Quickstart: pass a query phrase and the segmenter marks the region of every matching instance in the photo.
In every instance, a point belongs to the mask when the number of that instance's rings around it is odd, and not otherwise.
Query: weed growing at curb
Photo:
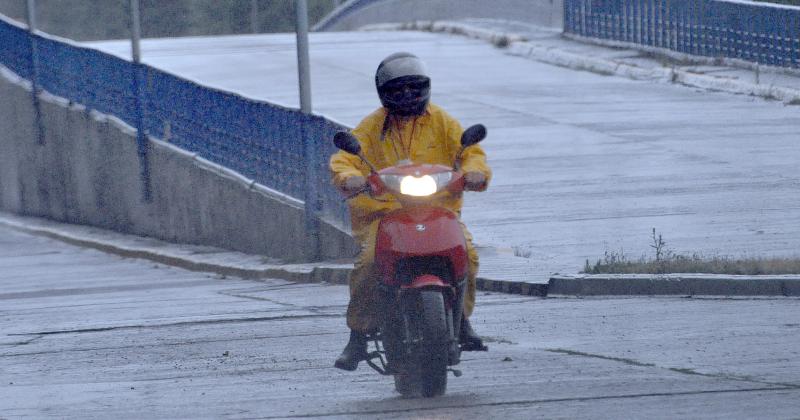
[[[661,234],[654,228],[651,234],[652,242],[650,246],[654,252],[654,257],[642,256],[635,260],[628,257],[623,250],[617,251],[604,250],[604,256],[592,265],[587,258],[582,273],[587,274],[648,274],[693,273],[743,275],[765,275],[800,274],[800,258],[771,258],[716,256],[706,256],[697,252],[690,255],[678,254],[669,249]]]
[[[509,47],[511,43],[510,39],[506,36],[504,36],[506,35],[495,38],[493,41],[494,46],[498,48],[505,48]]]
[[[660,233],[656,237],[656,230],[654,227],[652,230],[652,234],[653,244],[649,246],[655,250],[655,257],[657,262],[663,261],[665,256],[671,252],[666,249],[666,243],[663,239]]]

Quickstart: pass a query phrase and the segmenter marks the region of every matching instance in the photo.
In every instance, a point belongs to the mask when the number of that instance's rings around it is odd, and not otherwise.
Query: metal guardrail
[[[324,18],[313,27],[312,30],[317,31],[325,31],[329,29],[333,26],[353,13],[369,5],[382,2],[387,0],[348,0],[333,11],[328,16]]]
[[[208,88],[145,65],[138,65],[111,55],[39,33],[31,35],[24,26],[0,17],[0,63],[24,79],[34,80],[33,48],[38,52],[36,86],[53,94],[98,111],[118,117],[133,127],[137,126],[138,109],[136,105],[136,74],[140,82],[143,125],[147,134],[162,139],[240,173],[267,187],[305,201],[314,215],[340,226],[349,226],[348,210],[340,195],[331,187],[326,158],[336,151],[331,141],[334,132],[348,128],[322,117]],[[307,147],[313,148],[314,153],[307,153]]]
[[[698,56],[731,58],[780,67],[800,68],[800,7],[735,0],[564,0],[564,32],[583,36],[655,47]],[[350,15],[366,7],[387,0],[349,0],[316,25],[314,30],[326,30]]]
[[[729,0],[565,0],[565,32],[582,36],[618,41],[666,49],[691,55],[737,59],[768,65],[791,68],[800,68],[800,7]]]
[[[350,225],[346,205],[330,185],[326,159],[335,150],[329,140],[336,131],[346,128],[321,117],[205,87],[144,65],[136,65],[105,53],[39,34],[31,35],[25,27],[0,17],[0,62],[23,78],[35,81],[38,87],[101,112],[113,115],[136,127],[138,114],[135,80],[141,81],[143,123],[148,134],[161,138],[214,162],[230,168],[268,187],[311,203],[313,213],[342,226]],[[565,32],[579,35],[663,48],[693,55],[735,58],[776,66],[800,68],[800,7],[765,5],[729,0],[565,0]],[[358,9],[384,0],[351,0],[341,6],[333,19],[322,24],[329,25]],[[307,154],[308,146],[319,152]]]

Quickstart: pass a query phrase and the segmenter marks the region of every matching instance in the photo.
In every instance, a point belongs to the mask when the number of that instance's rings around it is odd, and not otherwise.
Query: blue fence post
[[[750,44],[748,49],[750,53],[744,53],[742,50],[733,55],[737,58],[749,59],[758,63],[767,64],[764,61],[764,48],[765,40],[763,35],[767,27],[762,16],[751,16],[746,21],[744,26],[741,30],[750,34],[751,38]]]
[[[634,20],[634,42],[638,44],[642,44],[642,40],[643,38],[642,33],[643,29],[642,22],[642,7],[641,2],[637,1],[633,4],[634,8],[633,12]]]
[[[660,48],[667,48],[668,42],[669,33],[668,28],[668,7],[667,0],[658,0],[657,23],[658,27],[657,44],[656,46]]]
[[[45,141],[44,130],[41,112],[41,107],[39,99],[39,94],[41,90],[39,86],[39,57],[37,39],[35,35],[36,25],[36,7],[35,0],[27,0],[26,5],[26,10],[28,25],[30,55],[31,63],[30,68],[32,104],[34,108],[34,122],[38,145],[44,145]]]
[[[676,51],[684,53],[685,51],[686,27],[686,9],[687,3],[680,0],[679,5],[677,12],[677,19],[676,28],[677,40]]]
[[[571,0],[565,0],[563,10],[562,9],[563,15],[563,26],[562,30],[566,33],[574,33],[573,29],[574,25],[573,20],[573,14],[571,13],[572,7]]]
[[[144,121],[144,107],[142,81],[143,66],[139,63],[132,63],[132,85],[135,107],[135,114],[137,137],[137,150],[140,166],[140,175],[142,186],[142,198],[144,202],[152,202],[152,193],[149,156],[149,142],[146,133]]]
[[[688,54],[693,54],[692,47],[692,39],[694,35],[694,30],[692,25],[693,21],[693,12],[694,10],[693,1],[688,1],[685,6],[684,19],[684,52]]]
[[[800,13],[795,13],[787,17],[789,24],[788,39],[787,47],[789,51],[790,59],[790,67],[800,68]]]
[[[631,17],[631,7],[630,0],[624,0],[623,5],[623,41],[628,42],[632,42],[632,32],[630,27]]]
[[[580,1],[580,9],[578,13],[580,17],[580,23],[579,34],[582,36],[588,36],[587,26],[586,21],[587,17],[586,8],[586,0]]]
[[[784,41],[788,35],[788,29],[785,33],[778,32],[773,34],[774,42],[773,40],[771,51],[775,58],[774,65],[783,67],[787,65],[787,61],[790,53],[788,49],[784,51]],[[774,21],[774,25],[778,27],[784,27],[788,28],[788,23],[786,19],[784,19],[785,15],[779,10],[773,11],[772,20]]]
[[[142,198],[144,202],[152,202],[150,169],[149,160],[149,143],[145,131],[142,86],[142,79],[143,67],[140,63],[140,48],[139,43],[141,31],[140,28],[140,13],[138,0],[130,0],[131,11],[132,59],[131,69],[132,93],[134,100],[135,123],[137,132],[137,150],[140,166],[140,175],[142,186]]]
[[[697,21],[698,34],[696,34],[697,49],[697,54],[702,56],[706,56],[706,48],[708,32],[705,19],[705,1],[699,1],[696,7]]]
[[[305,174],[304,193],[305,208],[304,215],[306,228],[307,242],[306,256],[309,261],[319,260],[321,255],[320,226],[319,218],[321,207],[321,197],[317,187],[320,175],[318,170],[319,162],[318,155],[319,141],[317,137],[321,134],[321,130],[315,130],[315,118],[312,114],[301,113],[299,134],[303,145],[303,154],[305,158]]]
[[[644,38],[643,45],[651,45],[652,35],[653,26],[652,25],[651,15],[652,7],[649,1],[645,0],[643,3],[643,24],[645,28],[644,34]]]
[[[319,180],[318,165],[318,144],[321,130],[315,128],[319,126],[312,115],[308,33],[308,13],[306,0],[295,0],[296,24],[296,34],[300,111],[300,136],[303,146],[303,156],[306,164],[305,171],[304,195],[305,207],[304,215],[306,228],[307,242],[306,256],[309,261],[319,260],[321,254],[320,227],[319,217],[321,208],[321,197],[316,185]]]

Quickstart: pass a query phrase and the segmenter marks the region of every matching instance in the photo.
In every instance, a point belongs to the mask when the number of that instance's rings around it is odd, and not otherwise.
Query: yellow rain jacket
[[[365,118],[351,133],[359,140],[364,157],[378,170],[395,165],[402,160],[409,160],[415,163],[440,164],[452,167],[460,147],[460,140],[463,130],[458,121],[434,104],[429,104],[424,114],[418,117],[400,119],[393,117],[387,118],[386,108],[378,109]],[[363,247],[350,278],[351,301],[348,310],[348,325],[352,329],[364,332],[374,330],[379,324],[379,312],[375,305],[377,273],[374,264],[375,237],[378,223],[385,214],[401,207],[395,197],[388,193],[374,198],[367,194],[361,194],[350,200],[351,224],[354,235]],[[369,167],[358,157],[340,150],[331,157],[330,162],[334,185],[341,189],[346,179],[352,176],[369,176]],[[486,176],[487,184],[492,175],[484,152],[478,144],[465,149],[462,155],[462,172],[481,172]],[[474,304],[475,288],[475,278],[478,266],[477,252],[471,242],[471,236],[464,227],[470,260],[468,289],[465,304],[465,315],[470,316]],[[459,214],[462,206],[462,197],[448,196],[436,203]]]

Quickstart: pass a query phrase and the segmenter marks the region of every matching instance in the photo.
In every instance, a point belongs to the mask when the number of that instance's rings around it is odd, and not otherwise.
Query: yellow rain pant
[[[357,239],[363,244],[349,279],[350,295],[350,301],[347,312],[347,326],[352,330],[363,332],[370,332],[376,330],[380,324],[383,309],[380,305],[378,285],[381,280],[380,271],[375,262],[375,247],[377,230],[380,220],[374,220]],[[468,276],[464,304],[464,315],[468,318],[472,313],[475,304],[476,280],[479,264],[477,252],[472,242],[472,237],[463,224],[461,224],[466,239],[468,258]]]

